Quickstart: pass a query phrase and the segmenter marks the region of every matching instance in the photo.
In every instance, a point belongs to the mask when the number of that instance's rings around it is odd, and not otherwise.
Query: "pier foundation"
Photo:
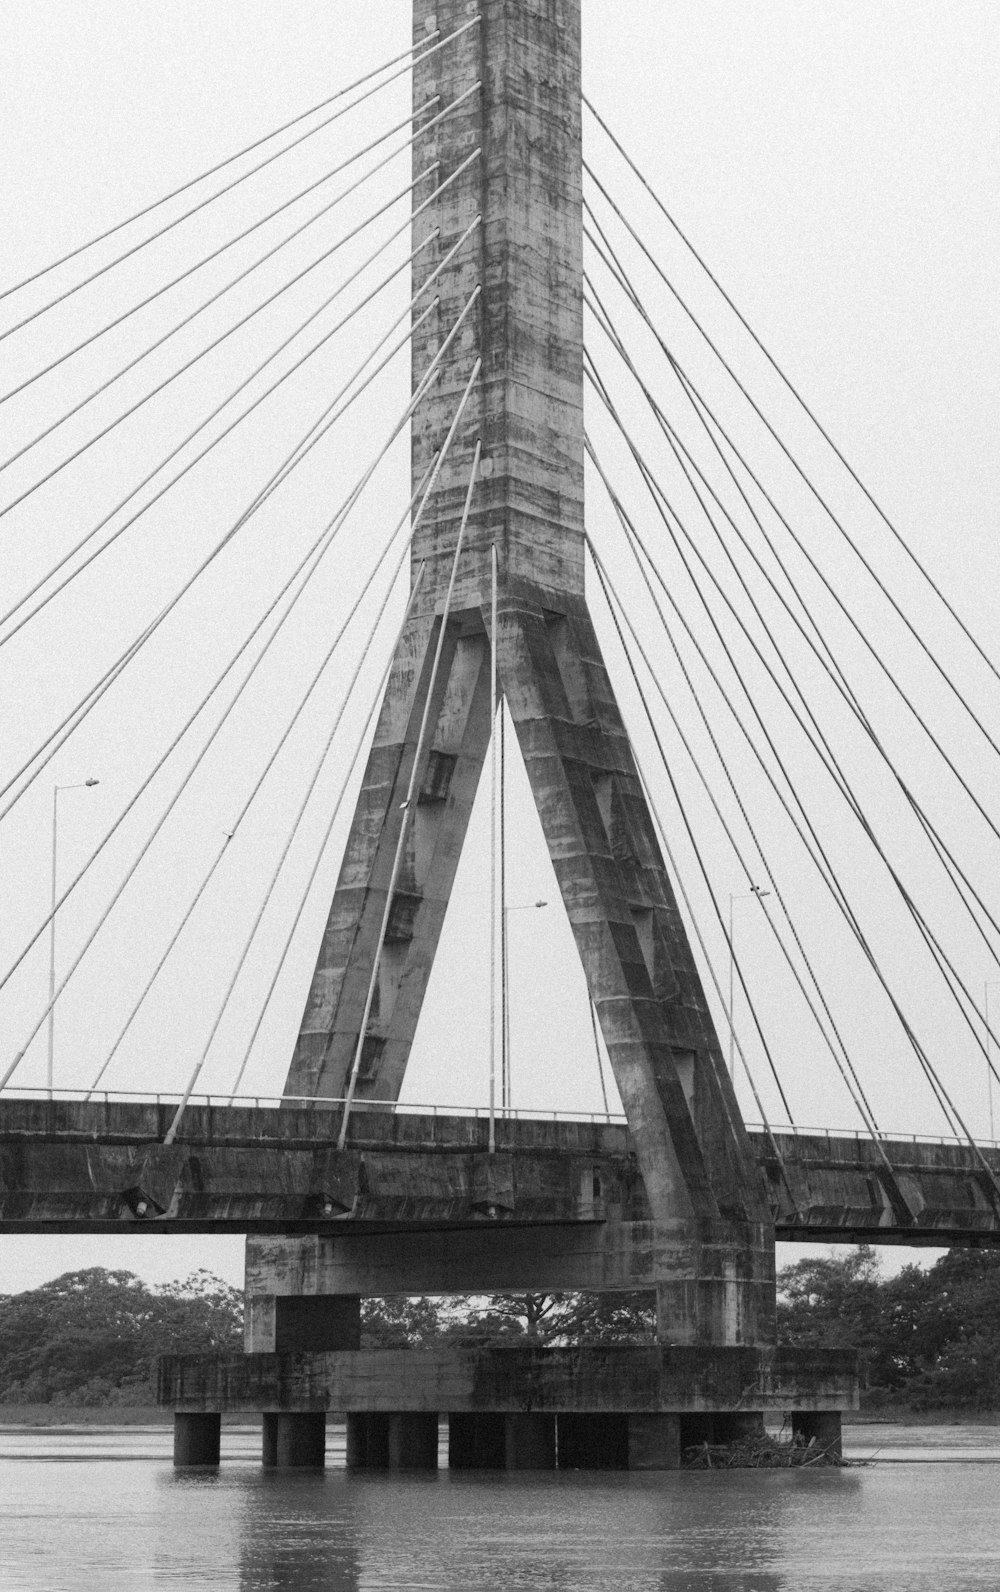
[[[173,1462],[176,1467],[199,1467],[216,1466],[220,1463],[221,1441],[221,1412],[175,1412],[174,1423]]]

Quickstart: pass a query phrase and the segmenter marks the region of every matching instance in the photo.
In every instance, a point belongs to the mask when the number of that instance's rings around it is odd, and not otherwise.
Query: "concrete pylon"
[[[482,86],[419,147],[419,167],[439,159],[441,181],[478,150],[478,157],[415,225],[415,242],[440,229],[414,269],[418,283],[481,216],[481,223],[438,280],[439,308],[413,336],[415,384],[478,286],[482,291],[448,354],[441,378],[413,417],[412,470],[415,487],[440,448],[477,357],[483,367],[413,548],[413,568],[426,567],[417,603],[395,657],[286,1087],[286,1095],[337,1098],[346,1090],[376,955],[379,976],[356,1086],[358,1099],[398,1097],[490,736],[492,549],[497,553],[498,673],[625,1109],[654,1220],[677,1231],[677,1263],[660,1287],[661,1330],[672,1342],[767,1343],[773,1330],[773,1235],[761,1185],[584,596],[580,0],[414,0],[414,42],[448,36],[479,13],[481,21],[414,69],[414,112],[437,94],[437,111],[479,81]],[[477,439],[482,459],[417,775],[418,798],[380,952],[378,943],[469,476]]]

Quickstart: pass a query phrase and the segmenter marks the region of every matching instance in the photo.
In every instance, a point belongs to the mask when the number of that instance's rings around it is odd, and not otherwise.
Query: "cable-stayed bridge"
[[[11,516],[69,484],[109,436],[305,281],[315,296],[271,344],[253,326],[253,359],[141,476],[116,485],[102,517],[78,528],[4,605],[0,647],[24,648],[84,583],[306,369],[316,401],[290,447],[245,460],[245,488],[167,592],[113,614],[114,646],[5,775],[0,814],[8,823],[91,715],[113,714],[152,657],[177,673],[177,701],[157,699],[164,733],[102,839],[68,880],[57,873],[58,787],[52,791],[52,901],[0,969],[18,1022],[26,983],[49,951],[49,995],[22,1021],[0,1078],[0,1220],[7,1230],[231,1230],[296,1236],[250,1246],[247,1366],[167,1369],[166,1394],[184,1413],[182,1454],[211,1443],[223,1376],[270,1408],[283,1354],[316,1355],[274,1410],[279,1451],[312,1453],[321,1401],[353,1411],[355,1454],[427,1455],[427,1388],[410,1404],[391,1366],[384,1389],[356,1344],[356,1304],[364,1293],[563,1288],[656,1289],[661,1342],[704,1356],[653,1393],[526,1368],[477,1407],[460,1369],[439,1368],[462,1449],[465,1417],[515,1418],[512,1452],[549,1453],[549,1415],[628,1417],[633,1463],[666,1462],[680,1416],[753,1414],[784,1400],[805,1424],[850,1399],[849,1371],[773,1359],[774,1235],[986,1242],[998,1231],[1000,1155],[974,1127],[957,1063],[995,1077],[988,996],[998,926],[981,856],[1000,836],[980,769],[996,748],[987,708],[997,666],[759,341],[754,346],[809,419],[907,577],[900,592],[829,490],[800,459],[665,267],[666,246],[694,250],[580,84],[578,5],[419,4],[410,51],[6,294],[5,342],[23,348],[46,319],[108,294],[75,338],[26,359],[0,403],[55,398],[9,453]],[[511,1041],[510,872],[523,839],[510,807],[516,779],[528,793],[581,963],[587,1042],[570,1059],[604,1109],[534,1117],[513,1108],[514,1079],[545,1077],[545,1048]],[[468,830],[485,839],[487,978],[454,1002],[457,1064],[477,1013],[486,1044],[474,1114],[398,1108]],[[270,781],[295,788],[262,890],[224,942],[225,973],[190,1064],[149,1066],[149,1012],[215,905],[240,897],[241,849],[267,843],[260,805]],[[355,133],[270,208],[126,301],[114,298],[117,270],[185,225],[342,122]],[[69,1087],[55,1070],[55,1023],[132,902],[134,981],[95,1069]],[[170,830],[201,781],[216,781],[235,813],[199,868],[179,868]],[[117,367],[62,385],[74,362],[186,283],[205,285]],[[906,1138],[886,1126],[881,1033],[893,1032],[892,1092],[921,1088],[946,1137]],[[821,1072],[836,1079],[858,1122],[852,1134],[798,1130],[793,1103]],[[271,1025],[272,998],[311,925],[314,969],[297,1040]],[[227,653],[211,646],[211,604],[246,580],[247,628]],[[57,965],[54,933],[91,879],[108,886],[86,931]],[[749,978],[736,931],[738,901],[774,945],[768,980]],[[351,422],[354,454],[331,495],[321,461]],[[380,92],[412,82],[413,113],[375,126]],[[703,348],[715,377],[707,384],[667,328],[675,316]],[[383,475],[409,443],[410,480],[389,511]],[[272,1100],[255,1093],[264,1035],[280,1061]],[[780,1052],[790,1006],[808,1034],[806,1062]],[[943,1006],[955,1053],[943,1059],[920,1017]],[[218,1036],[239,1015],[242,1053],[229,1069]],[[388,382],[408,351],[412,383],[394,407]],[[306,820],[320,844],[290,884]],[[333,884],[326,850],[342,812],[343,855]],[[301,679],[293,666],[304,634],[320,643]],[[709,272],[742,337],[756,335]],[[951,638],[943,660],[922,603]],[[156,1054],[174,1045],[160,1007]],[[903,934],[916,979],[898,977]],[[220,300],[233,318],[202,335]]]

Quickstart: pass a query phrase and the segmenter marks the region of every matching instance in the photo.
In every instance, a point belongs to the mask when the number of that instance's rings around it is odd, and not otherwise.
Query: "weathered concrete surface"
[[[774,1250],[767,1233],[758,1233],[754,1248],[744,1228],[721,1234],[714,1223],[701,1232],[690,1224],[610,1221],[579,1229],[484,1226],[473,1231],[424,1233],[401,1240],[398,1233],[371,1235],[368,1239],[319,1236],[300,1240],[257,1238],[247,1241],[246,1346],[249,1352],[269,1352],[293,1346],[282,1334],[281,1303],[291,1297],[330,1303],[330,1333],[337,1331],[334,1306],[340,1297],[375,1296],[395,1293],[540,1292],[584,1290],[657,1293],[729,1296],[739,1343],[774,1342]],[[697,1297],[687,1300],[681,1320],[696,1321],[697,1343],[713,1343],[714,1319],[710,1303],[703,1310]],[[664,1342],[692,1342],[691,1336],[671,1335],[672,1316],[661,1311]],[[749,1322],[740,1317],[748,1299],[757,1312]],[[739,1271],[753,1254],[754,1274],[748,1277]]]
[[[482,371],[412,544],[413,573],[425,566],[417,606],[394,661],[290,1071],[289,1093],[342,1095],[357,1043],[417,740],[476,442],[482,440],[484,462],[469,521],[418,782],[419,802],[378,968],[378,997],[368,1025],[358,1093],[387,1099],[399,1091],[490,732],[488,649],[482,611],[489,603],[492,545],[496,543],[504,581],[524,577],[551,594],[583,590],[582,196],[579,2],[483,0],[481,24],[413,69],[414,112],[439,95],[438,109],[478,83],[482,87],[415,149],[415,176],[436,158],[440,184],[478,150],[478,157],[414,223],[414,247],[438,233],[413,264],[414,293],[481,215],[482,223],[435,282],[436,311],[414,333],[412,352],[414,386],[478,286],[481,295],[412,421],[412,476],[415,491],[442,445],[477,358]],[[425,43],[430,25],[444,37],[470,20],[466,0],[414,0],[414,39]]]
[[[339,1109],[189,1107],[176,1145],[162,1147],[174,1105],[0,1099],[0,1231],[101,1231],[151,1225],[173,1231],[326,1234],[325,1246],[279,1262],[289,1276],[324,1269],[319,1292],[362,1293],[518,1290],[545,1286],[542,1267],[558,1287],[650,1286],[650,1271],[633,1259],[652,1240],[622,1232],[621,1224],[651,1222],[631,1136],[623,1126],[561,1121],[498,1121],[498,1156],[488,1157],[486,1119],[362,1109],[353,1117],[347,1150],[332,1150],[340,1123]],[[765,1134],[748,1134],[779,1239],[947,1244],[1000,1242],[1000,1214],[995,1190],[970,1145],[886,1139],[882,1147],[893,1171],[890,1178],[873,1140],[853,1136],[778,1133],[779,1163]],[[1000,1179],[1000,1150],[984,1145],[980,1151]],[[680,1229],[669,1221],[649,1229],[676,1243]],[[406,1246],[371,1227],[407,1230]],[[299,1287],[263,1287],[264,1292],[298,1292]],[[624,1242],[633,1258],[615,1259]]]
[[[447,177],[478,156],[414,226],[417,243],[435,226],[440,232],[415,269],[419,277],[480,220],[479,229],[438,280],[439,317],[414,333],[414,381],[477,287],[481,296],[412,425],[412,480],[419,483],[446,436],[477,359],[482,370],[432,501],[413,541],[414,572],[425,567],[418,605],[394,662],[289,1076],[288,1094],[340,1095],[358,1055],[360,1097],[395,1098],[400,1089],[489,735],[488,642],[495,548],[499,687],[513,720],[534,798],[627,1116],[650,1213],[661,1222],[687,1221],[692,1253],[705,1243],[712,1258],[686,1278],[658,1286],[658,1308],[668,1335],[722,1342],[770,1341],[774,1314],[760,1234],[770,1215],[584,596],[580,0],[482,0],[480,25],[414,71],[415,116],[432,93],[444,101],[479,81],[480,92],[435,131],[430,149]],[[431,666],[476,440],[483,444],[483,465],[431,696]],[[448,34],[469,18],[467,0],[414,0],[414,37]],[[373,977],[376,996],[363,1037],[359,1031]],[[401,836],[403,870],[388,896]],[[415,811],[405,799],[413,776],[418,795]],[[713,1259],[724,1247],[733,1253],[723,1269]]]
[[[225,1410],[385,1412],[682,1412],[688,1411],[837,1410],[857,1407],[857,1358],[853,1351],[659,1346],[591,1346],[575,1348],[496,1348],[416,1350],[365,1350],[323,1354],[263,1354],[216,1356],[167,1356],[160,1360],[158,1401],[183,1412]]]

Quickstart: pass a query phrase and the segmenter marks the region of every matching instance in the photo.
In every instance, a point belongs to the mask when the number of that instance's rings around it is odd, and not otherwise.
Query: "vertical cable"
[[[590,997],[588,988],[588,1003],[601,1091],[603,1100],[605,1117],[610,1118],[609,1106],[599,1039],[595,1003]]]
[[[379,964],[407,836],[430,711],[464,535],[477,474],[482,442],[477,441],[473,464],[442,617],[405,799],[402,805],[402,819],[381,922],[373,958],[372,970],[346,1093],[342,1120],[337,1143],[339,1151],[345,1147],[350,1113],[361,1063],[364,1042],[378,980]],[[443,461],[483,362],[477,358],[438,461],[438,470]],[[436,468],[426,496],[432,492],[438,472]]]
[[[506,886],[506,795],[505,772],[505,712],[501,703],[499,720],[499,835],[500,913],[501,937],[501,1015],[502,1037],[501,1072],[501,1099],[502,1109],[505,1114],[509,1107],[509,1009]]]
[[[490,1000],[489,1069],[489,1154],[496,1153],[495,1119],[496,1049],[496,927],[497,901],[496,891],[497,875],[496,861],[497,841],[497,703],[498,695],[497,672],[497,551],[495,541],[491,549],[491,627],[490,638],[491,660],[490,817]]]

